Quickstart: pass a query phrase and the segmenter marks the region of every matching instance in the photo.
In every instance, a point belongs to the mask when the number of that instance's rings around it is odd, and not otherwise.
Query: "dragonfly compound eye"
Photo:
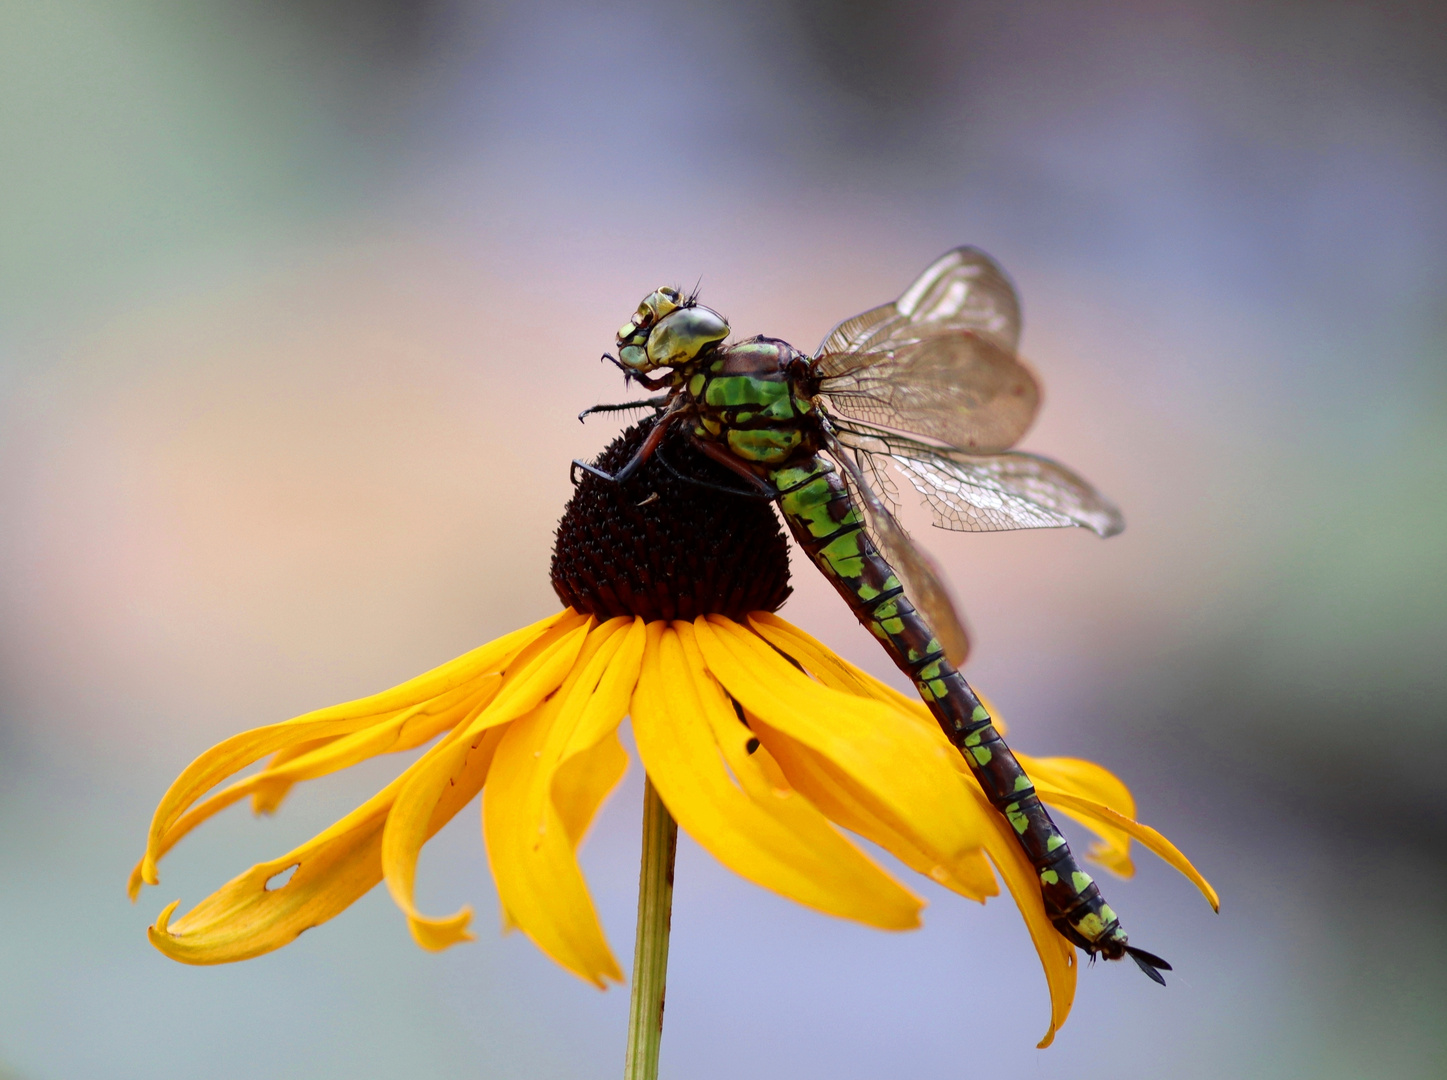
[[[649,335],[646,348],[649,364],[654,367],[676,366],[693,360],[705,346],[721,341],[728,336],[730,328],[723,317],[711,309],[695,306],[676,310],[659,321]]]
[[[682,306],[682,298],[675,289],[664,287],[651,293],[641,301],[632,321],[636,328],[646,329]]]
[[[642,373],[664,365],[650,360],[645,351],[644,346],[651,330],[660,320],[679,310],[684,301],[677,289],[663,287],[651,293],[642,300],[633,316],[618,331],[616,340],[620,350],[620,360],[626,368]]]

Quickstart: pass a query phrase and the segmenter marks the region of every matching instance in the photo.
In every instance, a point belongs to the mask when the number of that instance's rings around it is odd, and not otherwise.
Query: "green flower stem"
[[[677,834],[677,826],[648,778],[645,783],[642,848],[635,951],[632,980],[628,1039],[624,1080],[657,1080],[662,1031]]]

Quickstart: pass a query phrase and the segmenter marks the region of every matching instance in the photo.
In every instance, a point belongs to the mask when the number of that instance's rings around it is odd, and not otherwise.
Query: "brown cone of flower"
[[[647,620],[691,620],[703,614],[721,614],[740,621],[750,612],[778,610],[790,594],[787,543],[770,503],[765,499],[727,493],[742,487],[742,480],[698,451],[676,428],[644,466],[622,484],[605,481],[578,469],[576,489],[558,525],[551,568],[552,587],[565,605],[603,620],[617,616],[640,616]],[[595,462],[598,468],[614,474],[630,461],[654,425],[650,418],[628,429],[608,446]]]

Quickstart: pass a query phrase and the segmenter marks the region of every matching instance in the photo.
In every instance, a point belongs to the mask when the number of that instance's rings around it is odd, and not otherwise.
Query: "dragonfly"
[[[959,671],[969,652],[969,637],[936,565],[897,521],[898,491],[887,469],[897,469],[929,506],[937,527],[968,532],[1080,526],[1108,538],[1125,527],[1119,510],[1086,481],[1056,461],[1011,449],[1032,424],[1040,403],[1039,383],[1017,354],[1021,308],[1011,280],[985,252],[966,246],[952,249],[929,266],[899,298],[838,323],[811,356],[778,339],[758,336],[728,344],[728,320],[675,287],[648,293],[616,336],[617,354],[603,357],[657,396],[640,401],[593,407],[579,416],[651,406],[658,419],[634,457],[612,475],[582,460],[574,468],[620,483],[658,453],[667,432],[680,427],[697,448],[739,477],[739,487],[724,490],[774,500],[798,544],[912,683],[1038,872],[1045,909],[1058,933],[1094,958],[1131,959],[1158,984],[1171,964],[1131,944],[1120,920],[1076,858],[986,709]]]

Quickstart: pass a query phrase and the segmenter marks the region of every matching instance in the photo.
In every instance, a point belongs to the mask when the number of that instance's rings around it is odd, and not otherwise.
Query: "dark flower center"
[[[751,611],[776,611],[790,594],[787,542],[768,500],[729,494],[690,480],[737,490],[744,481],[702,454],[676,429],[665,438],[657,453],[627,481],[618,485],[578,471],[578,484],[557,527],[551,570],[552,585],[564,604],[602,619],[637,615],[649,620],[690,619],[715,612],[738,620]],[[608,446],[594,464],[611,474],[622,468],[642,444],[655,421],[648,419],[628,429]]]

